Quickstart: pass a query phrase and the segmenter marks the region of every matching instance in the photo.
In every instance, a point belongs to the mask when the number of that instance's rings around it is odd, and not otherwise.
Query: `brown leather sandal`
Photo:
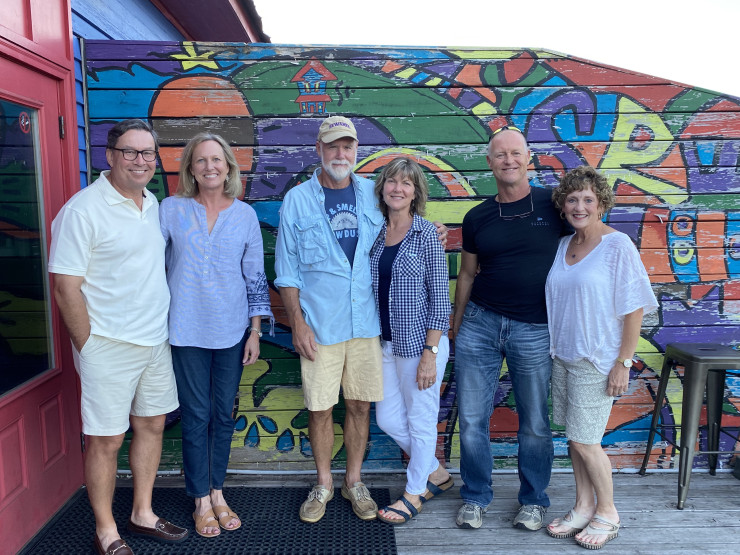
[[[203,537],[210,538],[220,535],[220,531],[209,533],[201,532],[207,527],[216,527],[210,524],[211,521],[218,522],[212,508],[202,515],[198,515],[195,511],[192,516],[195,522],[195,529],[196,533]]]
[[[228,506],[224,505],[220,505],[218,506],[213,506],[214,515],[220,515],[223,513],[227,513],[222,516],[217,516],[218,521],[221,528],[228,531],[232,531],[237,529],[241,527],[241,521],[237,514],[232,511]],[[239,520],[239,524],[236,526],[230,528],[226,526],[233,519]]]

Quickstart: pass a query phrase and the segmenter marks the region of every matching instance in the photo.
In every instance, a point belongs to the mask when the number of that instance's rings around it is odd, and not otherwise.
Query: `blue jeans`
[[[198,498],[209,495],[211,489],[222,489],[226,474],[234,428],[233,412],[235,399],[243,369],[242,360],[247,333],[234,347],[222,349],[212,349],[172,346],[171,350],[181,412],[182,446],[186,489],[187,495]]]
[[[460,492],[463,501],[485,507],[493,500],[491,443],[489,426],[494,407],[494,396],[499,384],[500,371],[505,357],[512,383],[519,423],[518,438],[518,465],[520,484],[518,499],[521,505],[533,504],[547,507],[551,504],[545,491],[549,484],[554,454],[548,411],[548,400],[552,361],[549,355],[549,334],[547,324],[532,324],[516,321],[469,302],[465,309],[464,318],[455,341],[455,369],[460,430],[461,454],[461,478],[465,482]]]

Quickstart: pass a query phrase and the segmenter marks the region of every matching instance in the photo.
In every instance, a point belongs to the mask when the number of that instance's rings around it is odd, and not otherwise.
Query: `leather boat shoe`
[[[122,539],[114,540],[105,551],[100,542],[100,540],[96,534],[94,545],[96,553],[100,555],[134,555],[133,552],[126,542]]]
[[[184,528],[175,525],[160,517],[153,528],[144,527],[136,524],[130,520],[128,521],[127,528],[131,534],[138,536],[146,537],[157,541],[169,543],[177,543],[185,540],[188,534],[188,530]]]

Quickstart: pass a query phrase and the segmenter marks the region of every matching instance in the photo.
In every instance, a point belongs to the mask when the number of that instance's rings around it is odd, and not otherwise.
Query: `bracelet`
[[[250,327],[249,329],[249,333],[256,332],[258,336],[258,338],[261,338],[263,334],[262,333],[259,329],[254,327]]]

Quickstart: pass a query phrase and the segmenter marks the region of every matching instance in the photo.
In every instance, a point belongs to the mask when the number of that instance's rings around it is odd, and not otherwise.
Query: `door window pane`
[[[43,218],[37,111],[0,98],[0,396],[53,366],[49,302],[49,291]]]

